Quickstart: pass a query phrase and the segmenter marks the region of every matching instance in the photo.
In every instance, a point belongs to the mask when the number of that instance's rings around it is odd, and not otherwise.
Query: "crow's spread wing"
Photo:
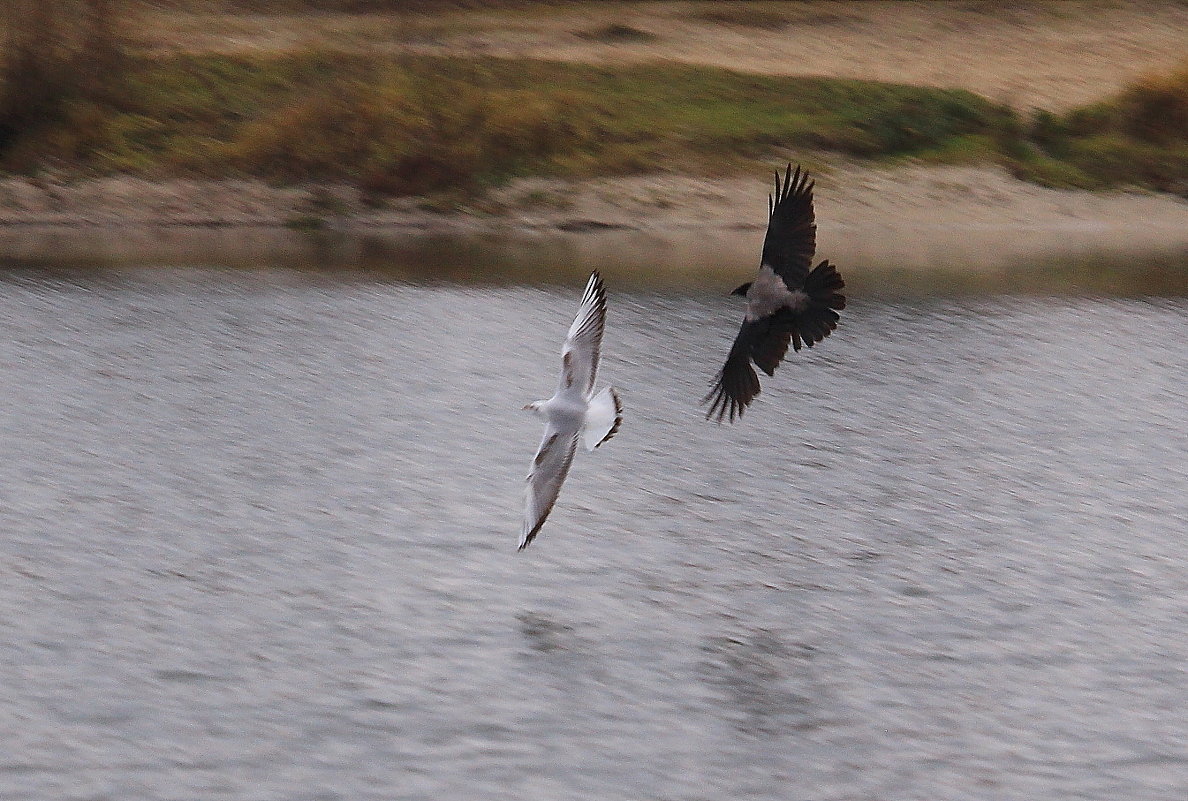
[[[702,403],[711,403],[705,419],[717,418],[720,423],[727,415],[731,422],[742,414],[746,407],[760,391],[759,379],[750,363],[752,349],[760,332],[758,322],[744,321],[735,339],[725,364],[718,374],[708,394],[702,399]]]
[[[774,195],[769,195],[769,223],[763,246],[761,264],[766,264],[781,277],[790,289],[799,289],[810,271],[815,250],[815,236],[816,230],[813,203],[813,182],[798,164],[794,173],[790,163],[783,178],[776,171]]]
[[[721,421],[727,417],[732,423],[761,391],[759,379],[751,365],[751,361],[771,377],[782,361],[790,344],[798,351],[803,346],[811,346],[825,338],[837,326],[838,314],[828,307],[814,308],[805,313],[782,309],[766,317],[743,321],[725,364],[702,403],[711,403],[705,418]]]

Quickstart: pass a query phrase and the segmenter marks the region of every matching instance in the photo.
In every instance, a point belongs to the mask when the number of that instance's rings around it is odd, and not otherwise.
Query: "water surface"
[[[627,416],[621,433],[594,454],[580,453],[553,517],[528,551],[515,553],[523,481],[540,429],[520,407],[554,389],[560,340],[575,310],[581,281],[547,287],[407,282],[377,275],[189,269],[88,272],[19,268],[0,273],[0,721],[0,796],[6,799],[855,799],[1178,799],[1188,785],[1188,569],[1188,436],[1183,393],[1188,377],[1188,301],[1183,297],[981,296],[856,297],[834,337],[786,362],[739,425],[706,424],[697,405],[732,338],[740,309],[719,288],[633,289],[613,284],[602,377],[622,390]]]

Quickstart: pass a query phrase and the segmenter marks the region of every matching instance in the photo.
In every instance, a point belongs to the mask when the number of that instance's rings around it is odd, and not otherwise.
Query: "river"
[[[697,403],[726,353],[741,313],[730,276],[685,283],[607,267],[610,314],[599,381],[619,387],[626,408],[622,431],[595,453],[580,452],[555,510],[535,544],[517,554],[524,477],[541,432],[522,405],[551,394],[584,274],[424,274],[425,248],[399,272],[139,265],[87,268],[21,261],[0,271],[0,723],[0,796],[10,801],[173,799],[460,799],[796,799],[800,801],[1090,798],[1180,801],[1188,788],[1188,294],[1182,272],[1118,293],[1050,288],[921,291],[859,273],[840,328],[819,347],[790,356],[739,424],[708,424]]]

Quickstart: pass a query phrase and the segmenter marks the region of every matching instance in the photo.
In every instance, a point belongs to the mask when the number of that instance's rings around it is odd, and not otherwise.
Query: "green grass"
[[[72,176],[126,173],[148,176],[255,176],[279,182],[318,180],[351,182],[376,198],[386,195],[439,195],[454,203],[519,175],[582,177],[676,170],[715,175],[752,167],[754,160],[792,151],[824,151],[883,161],[908,156],[943,163],[996,161],[1010,165],[1018,176],[1049,185],[1092,188],[1128,184],[1188,193],[1188,71],[1138,83],[1110,101],[1060,115],[1041,112],[1029,120],[970,92],[855,80],[762,76],[687,65],[602,66],[518,60],[401,56],[388,59],[328,53],[250,57],[208,55],[121,59],[122,70],[99,90],[62,91],[54,104],[0,143],[0,169],[31,173],[48,166]]]
[[[991,135],[1008,113],[972,93],[857,81],[755,76],[711,68],[670,65],[611,67],[506,60],[405,57],[381,62],[357,56],[312,54],[272,57],[190,56],[131,61],[120,85],[98,98],[70,97],[39,128],[16,140],[0,155],[0,167],[30,170],[52,161],[82,173],[130,172],[151,175],[254,175],[276,180],[333,179],[352,181],[378,193],[417,194],[449,189],[470,192],[521,175],[581,176],[631,173],[670,168],[720,173],[777,149],[816,148],[868,157],[949,152],[968,137]]]
[[[1023,135],[1024,147],[1012,154],[1015,171],[1021,177],[1052,186],[1096,189],[1121,185],[1133,185],[1188,196],[1188,65],[1166,76],[1149,76],[1132,84],[1114,98],[1060,115],[1037,111]]]

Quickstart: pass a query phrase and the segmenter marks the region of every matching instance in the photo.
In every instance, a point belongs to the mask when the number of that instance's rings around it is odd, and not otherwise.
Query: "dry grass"
[[[1188,66],[1187,62],[1184,67],[1169,74],[1144,76],[1127,87],[1115,98],[1061,115],[1040,112],[1036,114],[1027,136],[1035,148],[1034,152],[1017,154],[1016,169],[1020,176],[1055,186],[1098,188],[1122,184],[1131,184],[1188,196]]]
[[[128,172],[150,176],[246,174],[286,181],[346,179],[374,193],[417,194],[442,191],[471,193],[513,177],[528,175],[585,176],[626,174],[671,169],[721,174],[781,148],[822,149],[872,157],[985,148],[985,143],[1009,113],[969,93],[868,82],[745,75],[711,68],[659,65],[616,68],[505,59],[412,57],[378,58],[344,54],[316,53],[277,57],[177,56],[138,59],[109,97],[78,96],[65,103],[58,122],[39,136],[20,137],[0,159],[10,170],[54,162],[88,173]]]
[[[150,6],[196,13],[245,14],[312,14],[335,13],[370,14],[401,13],[436,13],[455,10],[515,9],[525,7],[563,4],[564,0],[140,0]]]
[[[248,54],[299,52],[306,49],[341,49],[356,52],[408,52],[463,57],[477,53],[489,56],[589,63],[645,63],[664,60],[763,74],[839,77],[967,89],[1025,112],[1033,107],[1063,111],[1108,97],[1146,71],[1171,69],[1183,56],[1188,5],[1170,0],[1033,0],[1010,2],[800,0],[796,2],[701,0],[677,2],[485,2],[373,3],[374,13],[345,13],[324,2],[282,2],[267,14],[230,12],[220,0],[155,0],[133,0],[152,6],[139,17],[135,44],[146,52]],[[619,24],[654,34],[656,38],[608,40],[575,36]]]
[[[3,39],[0,43],[0,150],[30,128],[52,119],[66,99],[82,95],[97,95],[105,90],[119,74],[122,64],[122,40],[125,5],[121,0],[7,0],[0,9],[0,20],[3,24]]]
[[[1060,114],[1038,112],[1031,121],[969,92],[869,81],[751,74],[706,66],[649,63],[604,65],[463,55],[441,56],[329,46],[268,48],[235,56],[124,49],[120,20],[127,7],[119,0],[8,0],[0,89],[0,167],[31,173],[47,165],[75,174],[259,176],[281,181],[328,180],[352,182],[374,194],[477,193],[510,178],[528,175],[581,177],[675,170],[721,175],[777,152],[816,150],[869,158],[911,156],[944,162],[1005,161],[1022,177],[1053,185],[1091,188],[1129,183],[1188,195],[1188,69],[1141,78],[1110,100]],[[774,24],[783,11],[769,4],[710,7],[698,3],[694,11],[724,15],[719,23],[758,29]],[[382,22],[387,35],[398,28],[398,16],[352,17],[320,16],[322,36],[333,28],[353,42],[359,31]],[[645,32],[631,24],[584,28],[605,48]],[[228,16],[255,31],[260,19]],[[570,16],[559,22],[574,40]],[[448,28],[454,16],[432,17]]]
[[[732,3],[708,7],[697,8],[689,15],[690,19],[705,22],[774,31],[781,30],[789,24],[789,16],[786,11],[748,3]]]

